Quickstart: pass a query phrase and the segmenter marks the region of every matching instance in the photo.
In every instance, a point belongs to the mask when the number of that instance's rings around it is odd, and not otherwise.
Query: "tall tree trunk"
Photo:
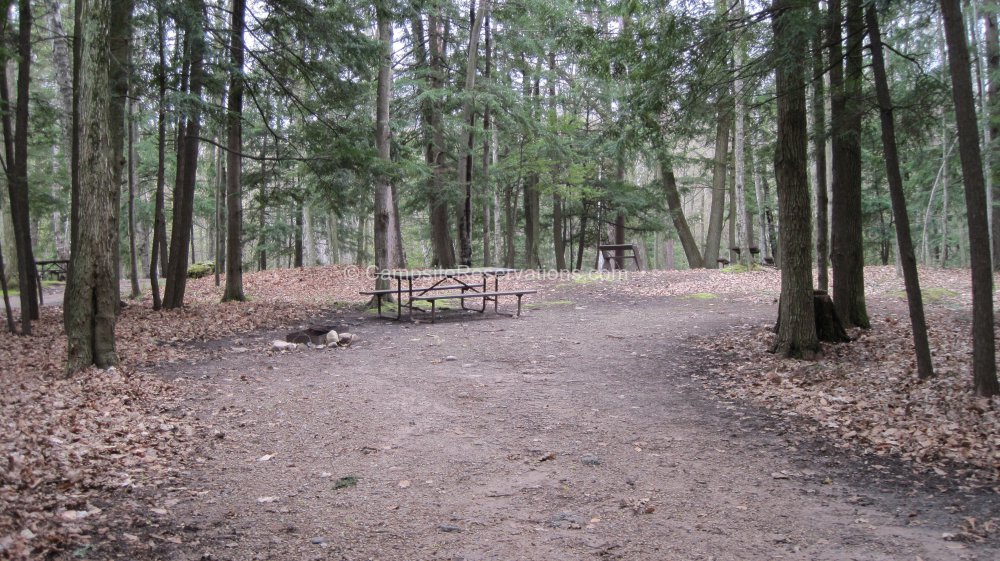
[[[771,245],[768,227],[767,212],[767,201],[763,189],[763,185],[755,148],[751,143],[751,148],[749,152],[751,172],[753,176],[758,217],[758,221],[760,225],[758,239],[761,263],[767,263],[768,259],[774,260],[770,249]]]
[[[154,310],[159,310],[162,305],[157,275],[162,272],[165,278],[167,260],[166,243],[165,209],[166,111],[166,33],[163,6],[157,4],[157,26],[159,63],[157,69],[157,162],[153,236],[149,273]]]
[[[55,157],[59,154],[71,154],[73,138],[73,85],[68,36],[65,31],[62,21],[60,0],[47,0],[46,23],[52,35],[52,55],[53,77],[58,89],[61,112],[59,116],[59,121],[63,135],[63,142],[61,146],[55,142],[53,146],[53,170],[54,174],[69,163],[63,157]],[[58,207],[54,207],[52,213],[52,231],[58,259],[69,259],[69,244],[64,233],[64,219]],[[53,196],[61,199],[62,186],[53,183]]]
[[[128,112],[128,223],[130,270],[131,298],[136,299],[141,296],[141,289],[139,283],[139,276],[138,257],[136,247],[135,193],[136,189],[136,169],[137,163],[136,140],[138,125],[135,119],[133,98],[129,97],[127,102]]]
[[[117,83],[126,77],[116,75],[126,69],[127,58],[116,58],[130,51],[132,0],[83,0],[82,15],[85,50],[81,54],[79,101],[80,105],[81,167],[80,212],[88,218],[81,223],[77,248],[72,254],[71,276],[64,303],[67,339],[67,373],[73,373],[92,364],[103,368],[117,364],[114,333],[119,296],[115,269],[117,209],[115,202],[118,195],[121,164],[121,142],[116,145],[115,134],[121,139],[123,122],[117,119],[124,113],[124,99],[116,95]]]
[[[426,115],[431,132],[427,149],[426,160],[431,169],[430,212],[432,247],[433,252],[432,266],[450,268],[455,266],[455,255],[450,230],[444,174],[447,170],[444,162],[445,152],[445,142],[442,103],[436,99],[428,103]],[[446,37],[442,36],[441,22],[436,14],[432,12],[428,17],[429,70],[431,90],[437,92],[444,86],[446,56],[445,49]]]
[[[227,224],[226,247],[226,282],[222,301],[245,301],[242,279],[243,266],[242,247],[243,196],[242,191],[242,122],[244,79],[243,71],[244,61],[245,0],[232,0],[230,53],[231,71],[229,80],[227,105],[226,200]]]
[[[661,153],[659,159],[661,180],[672,222],[680,240],[687,259],[689,268],[699,268],[703,267],[702,257],[684,214],[671,161],[665,153]]]
[[[388,5],[384,1],[378,3],[376,8],[378,35],[382,48],[377,87],[375,145],[385,170],[376,177],[374,199],[374,234],[375,266],[380,270],[389,269],[398,261],[395,254],[397,253],[394,221],[395,217],[392,185],[388,173],[391,163],[391,152],[390,107],[392,83],[392,46],[393,36],[391,16]],[[390,280],[379,278],[376,284],[378,289],[388,289]]]
[[[744,84],[742,77],[745,45],[741,35],[734,52],[734,66],[737,74],[734,83],[735,108],[734,155],[734,183],[736,220],[739,238],[738,247],[740,248],[739,257],[741,262],[749,267],[752,257],[749,248],[754,245],[752,231],[752,220],[747,213],[745,182],[745,160],[744,149],[745,145],[744,124],[745,117]],[[741,21],[744,17],[744,11],[743,0],[737,0],[736,17]]]
[[[866,9],[866,17],[872,52],[872,64],[880,113],[883,148],[897,237],[898,261],[902,267],[906,290],[919,378],[924,379],[933,376],[933,370],[918,274],[898,157],[892,104],[886,72],[879,26],[874,6],[869,4]]]
[[[720,100],[717,104],[717,123],[712,182],[712,191],[711,208],[707,233],[703,255],[703,266],[712,269],[718,268],[718,262],[725,214],[726,182],[729,139],[729,132],[731,127],[732,115],[729,105],[730,101],[728,94],[720,93]]]
[[[864,266],[861,193],[861,125],[863,109],[861,95],[862,67],[862,40],[864,33],[861,0],[847,0],[847,41],[846,64],[842,85],[838,88],[831,79],[834,102],[832,119],[833,135],[832,243],[833,285],[833,298],[839,317],[846,326],[870,327],[864,295]],[[839,0],[833,0],[830,4],[829,44],[840,43],[840,20]],[[841,58],[832,52],[830,65],[835,69],[839,68]]]
[[[996,372],[991,260],[985,188],[969,63],[969,58],[959,0],[940,0],[946,37],[961,161],[962,165],[969,230],[969,246],[971,257],[973,304],[973,377],[975,393],[982,396],[992,396],[1000,393]]]
[[[991,189],[989,196],[993,219],[991,223],[992,239],[992,263],[994,271],[1000,270],[1000,39],[998,39],[997,14],[987,11],[984,15],[986,26],[986,32],[985,36],[987,59],[988,98],[989,132],[989,146],[990,172],[992,176]]]
[[[812,104],[814,119],[813,141],[815,164],[816,236],[816,261],[818,273],[818,288],[825,291],[829,290],[829,261],[828,216],[827,212],[829,203],[827,182],[826,95],[824,85],[824,76],[826,69],[826,63],[823,56],[824,35],[822,26],[817,26],[813,41],[813,77],[814,83]],[[818,16],[821,12],[818,0],[813,7]]]
[[[492,240],[496,233],[491,230],[491,214],[499,211],[492,203],[495,199],[495,192],[491,187],[489,174],[491,150],[491,124],[490,105],[487,99],[483,111],[483,146],[481,172],[480,173],[483,197],[483,266],[490,266],[494,264],[495,255],[493,251]],[[484,20],[484,43],[485,53],[484,60],[485,66],[483,77],[488,87],[491,79],[492,51],[490,27],[490,15],[487,10]]]
[[[458,161],[458,182],[463,193],[463,201],[459,215],[460,263],[465,266],[472,266],[472,248],[471,233],[472,211],[472,194],[471,190],[474,144],[475,120],[473,96],[477,64],[479,38],[486,13],[489,9],[489,0],[479,0],[478,14],[471,14],[472,25],[470,35],[464,87],[465,97],[462,108],[462,122],[465,129]],[[474,8],[470,6],[470,11],[475,12]]]
[[[72,128],[70,173],[71,177],[70,251],[71,256],[76,250],[79,232],[80,150],[80,132],[82,128],[80,112],[80,74],[82,63],[83,34],[82,13],[83,1],[74,1],[74,28],[72,43]],[[73,275],[69,274],[65,293],[69,292],[69,282]],[[64,307],[64,316],[66,311]]]
[[[180,175],[179,188],[175,193],[173,222],[166,288],[164,296],[164,306],[167,310],[183,307],[187,276],[188,244],[192,239],[191,230],[193,223],[193,207],[197,172],[199,141],[201,126],[200,112],[196,105],[187,119],[184,135],[182,159],[184,164],[178,163],[178,171]],[[190,0],[187,29],[190,53],[189,95],[194,99],[200,99],[203,85],[203,69],[205,49],[204,22],[204,0]]]
[[[574,267],[574,271],[578,271],[582,269],[583,257],[586,240],[586,229],[588,218],[588,211],[589,201],[585,198],[581,201],[582,207],[580,222],[580,237],[578,242],[577,259]]]
[[[31,59],[31,31],[32,21],[31,6],[29,0],[19,0],[19,29],[17,39],[18,62],[17,67],[17,93],[14,128],[11,132],[9,112],[10,100],[6,71],[2,72],[0,90],[3,106],[3,128],[7,161],[7,175],[11,216],[14,229],[20,294],[22,334],[31,334],[31,321],[39,317],[36,277],[32,244],[28,192],[28,126],[30,65]],[[2,18],[8,17],[5,11]],[[6,21],[2,27],[6,29]]]
[[[563,199],[557,186],[553,191],[553,217],[552,228],[556,270],[561,271],[567,270],[566,259],[566,245],[564,229]],[[548,82],[549,112],[549,123],[551,130],[555,133],[557,124],[556,91],[556,57],[555,52],[550,52],[548,56],[549,73]]]
[[[778,114],[777,146],[774,161],[777,186],[782,254],[781,283],[781,294],[779,306],[779,326],[774,351],[784,357],[811,358],[819,349],[813,304],[811,244],[811,223],[808,184],[808,162],[807,153],[808,137],[805,94],[805,64],[799,53],[801,45],[808,44],[808,28],[805,24],[808,13],[808,0],[774,0],[773,11],[774,49],[777,55],[776,83]]]

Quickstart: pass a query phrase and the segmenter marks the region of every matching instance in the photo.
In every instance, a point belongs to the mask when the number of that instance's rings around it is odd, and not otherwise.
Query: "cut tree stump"
[[[837,313],[833,302],[831,298],[825,290],[814,290],[814,309],[817,334],[818,339],[823,342],[838,343],[851,341]]]
[[[833,302],[827,291],[814,289],[814,314],[818,340],[822,342],[835,343],[848,342],[852,340],[846,331],[837,313]],[[774,332],[778,333],[781,319],[780,314],[774,328]]]

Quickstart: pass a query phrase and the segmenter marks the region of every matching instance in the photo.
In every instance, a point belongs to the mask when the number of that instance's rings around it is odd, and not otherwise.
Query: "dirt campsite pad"
[[[996,467],[956,456],[912,457],[879,449],[781,405],[787,384],[775,383],[769,392],[734,392],[735,381],[748,372],[735,349],[758,341],[775,314],[776,273],[737,275],[695,272],[635,275],[626,280],[577,279],[534,282],[543,288],[520,319],[453,312],[434,325],[380,320],[356,307],[314,313],[304,320],[336,323],[356,336],[351,347],[276,351],[269,343],[284,331],[256,332],[170,346],[177,355],[197,358],[148,368],[125,378],[162,380],[141,399],[160,400],[155,413],[173,424],[148,427],[166,443],[124,487],[105,482],[98,495],[80,495],[74,510],[79,530],[59,555],[78,559],[302,560],[799,559],[1000,559]],[[871,306],[883,318],[905,309],[892,279],[875,273]],[[930,305],[959,323],[967,307],[965,289],[955,282],[948,297]],[[758,366],[783,374],[780,364],[757,357]],[[974,458],[991,458],[990,444]],[[980,412],[981,424],[996,420]]]

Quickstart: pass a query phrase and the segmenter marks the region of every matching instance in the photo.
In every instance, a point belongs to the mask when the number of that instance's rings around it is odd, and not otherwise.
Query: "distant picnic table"
[[[499,313],[498,302],[500,296],[515,296],[517,300],[517,312],[513,316],[520,316],[522,296],[533,293],[537,290],[523,289],[500,291],[500,279],[511,273],[516,273],[516,269],[496,267],[464,267],[451,269],[400,269],[386,270],[377,274],[377,278],[394,281],[396,285],[395,289],[377,289],[360,293],[374,296],[377,302],[378,314],[382,317],[382,299],[394,295],[396,300],[397,320],[402,319],[404,307],[408,311],[408,316],[412,321],[414,309],[424,311],[415,307],[415,302],[428,302],[431,306],[431,322],[435,320],[438,300],[460,299],[463,310],[471,309],[481,313],[486,311],[489,302],[493,303],[494,313]],[[466,307],[466,300],[482,300],[479,309]],[[414,286],[414,281],[431,280],[430,286]]]

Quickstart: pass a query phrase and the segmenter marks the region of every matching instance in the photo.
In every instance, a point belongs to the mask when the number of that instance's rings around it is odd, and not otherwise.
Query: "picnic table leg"
[[[412,278],[408,278],[408,293],[409,297],[408,302],[408,315],[411,322],[413,318],[413,295]]]
[[[397,321],[401,320],[401,280],[397,278],[397,288],[396,292],[397,296],[396,301],[397,299]]]
[[[523,295],[521,294],[517,294],[517,309],[516,316],[514,317],[519,317],[521,313],[521,300]]]
[[[435,323],[436,300],[432,299],[430,301],[432,309],[431,312],[431,323]]]

